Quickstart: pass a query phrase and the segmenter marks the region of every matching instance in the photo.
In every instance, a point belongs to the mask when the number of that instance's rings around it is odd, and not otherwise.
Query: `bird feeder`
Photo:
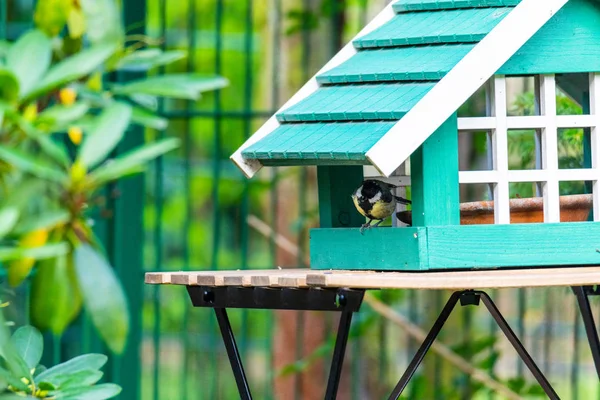
[[[320,219],[320,227],[310,231],[310,260],[312,269],[352,269],[420,271],[449,269],[512,268],[592,265],[600,262],[600,0],[403,0],[390,4],[308,82],[230,158],[250,178],[263,166],[317,166]],[[369,166],[382,179],[411,186],[412,210],[399,215],[409,226],[370,229],[361,235],[358,229],[365,220],[355,209],[349,195],[360,185]],[[508,136],[511,130],[535,130],[539,144],[538,169],[509,170]],[[465,132],[487,132],[490,145],[490,168],[485,170],[459,170],[459,136]],[[535,82],[535,116],[509,116],[506,91],[509,77],[533,77]],[[558,131],[567,127],[584,129],[584,168],[560,169],[558,161]],[[460,204],[459,188],[463,184],[489,184],[493,204]],[[488,113],[479,117],[458,117],[457,111],[470,97],[485,90]],[[557,87],[582,106],[584,115],[557,115]],[[510,183],[532,182],[539,186],[539,199],[510,199]],[[589,193],[577,199],[561,198],[558,184],[569,181],[589,182]],[[576,218],[561,218],[561,212],[574,202],[583,207]],[[477,223],[466,223],[468,214],[478,209],[488,216]],[[538,210],[536,219],[516,218],[525,206]]]

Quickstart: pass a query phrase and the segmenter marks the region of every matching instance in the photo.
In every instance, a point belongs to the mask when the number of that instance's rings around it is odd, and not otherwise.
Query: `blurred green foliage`
[[[125,293],[92,228],[94,220],[89,210],[102,202],[101,192],[113,181],[143,171],[147,163],[178,146],[178,139],[159,140],[115,157],[115,150],[132,123],[155,129],[165,129],[167,121],[154,112],[158,98],[197,99],[202,92],[221,88],[227,84],[226,79],[189,73],[145,76],[139,74],[180,60],[186,55],[181,52],[167,52],[148,46],[149,38],[125,36],[116,0],[87,1],[68,1],[42,0],[37,3],[34,20],[38,28],[27,31],[12,43],[2,42],[0,54],[0,79],[3,83],[0,101],[0,191],[3,202],[0,212],[0,244],[7,246],[0,253],[11,287],[20,286],[31,274],[30,319],[36,327],[61,335],[84,307],[102,339],[113,352],[120,353],[124,350],[129,329],[129,314]],[[119,73],[138,73],[135,80],[115,82],[112,78]]]

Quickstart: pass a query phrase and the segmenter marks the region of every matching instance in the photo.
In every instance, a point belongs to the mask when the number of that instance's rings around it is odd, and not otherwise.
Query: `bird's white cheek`
[[[369,201],[372,205],[373,204],[380,200],[382,195],[381,192],[378,192],[376,195],[369,199]]]

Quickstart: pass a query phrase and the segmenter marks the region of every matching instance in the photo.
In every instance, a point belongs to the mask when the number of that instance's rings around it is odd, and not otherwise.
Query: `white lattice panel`
[[[493,195],[495,206],[495,223],[500,224],[510,223],[509,196],[509,184],[516,182],[538,182],[542,188],[541,194],[544,200],[544,222],[560,222],[560,208],[559,185],[560,181],[593,181],[594,219],[600,221],[600,186],[598,182],[600,177],[600,74],[590,74],[590,115],[557,115],[556,100],[556,84],[554,75],[544,75],[537,78],[536,100],[539,107],[540,115],[528,116],[507,116],[506,81],[505,76],[496,76],[487,84],[488,116],[482,117],[458,118],[458,131],[487,131],[491,133],[491,141],[492,171],[460,171],[459,182],[465,184],[493,184]],[[559,169],[558,160],[558,128],[591,128],[591,138],[592,167],[587,169]],[[530,170],[508,170],[508,133],[510,129],[535,130],[539,132],[541,158],[540,169]]]

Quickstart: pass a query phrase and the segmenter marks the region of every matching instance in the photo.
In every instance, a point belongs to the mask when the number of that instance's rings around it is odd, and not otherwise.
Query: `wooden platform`
[[[600,266],[586,267],[505,270],[438,272],[386,272],[364,271],[318,271],[307,269],[284,269],[262,270],[147,273],[145,279],[146,284],[162,284],[202,286],[292,287],[317,287],[375,289],[449,289],[453,290],[472,289],[565,286],[583,286],[600,284]]]

